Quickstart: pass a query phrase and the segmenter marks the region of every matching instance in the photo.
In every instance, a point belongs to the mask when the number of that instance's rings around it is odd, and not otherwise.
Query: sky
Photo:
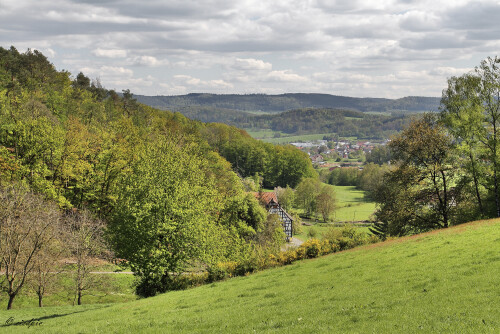
[[[440,96],[449,78],[472,71],[484,58],[498,56],[500,49],[500,1],[436,0],[271,0],[39,0],[0,0],[0,46],[7,48],[13,44],[21,53],[29,49],[42,51],[58,70],[67,70],[75,77],[80,71],[92,79],[98,79],[104,87],[118,91],[129,89],[133,94],[154,95],[175,95],[204,92],[223,94],[241,94],[322,93],[358,97],[397,98],[407,96]]]

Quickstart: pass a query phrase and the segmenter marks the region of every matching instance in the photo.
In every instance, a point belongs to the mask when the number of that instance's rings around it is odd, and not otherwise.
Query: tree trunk
[[[477,199],[480,212],[483,217],[484,215],[484,211],[482,203],[481,196],[479,192],[479,185],[476,168],[475,165],[474,157],[472,151],[470,151],[470,156],[472,167],[472,172],[475,189]]]
[[[443,183],[443,193],[444,197],[442,205],[443,205],[442,211],[443,213],[443,223],[445,228],[449,227],[448,214],[448,192],[445,172],[442,170],[440,171]]]
[[[9,294],[9,299],[8,303],[7,310],[10,310],[12,307],[13,301],[16,295],[17,294]]]
[[[497,139],[496,116],[493,116],[493,122],[492,120],[493,128],[493,153],[494,183],[495,201],[497,213],[497,217],[500,217],[500,208],[499,191],[497,173],[498,166],[497,147]]]
[[[82,293],[80,289],[78,292],[77,305],[81,305],[81,301]]]
[[[40,294],[38,296],[39,303],[39,307],[43,307],[43,296],[44,295]]]

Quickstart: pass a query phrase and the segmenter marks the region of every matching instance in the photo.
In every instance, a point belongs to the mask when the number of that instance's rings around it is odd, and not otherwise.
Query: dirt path
[[[297,238],[292,238],[292,240],[284,245],[283,247],[282,245],[282,250],[287,250],[287,249],[299,247],[303,242],[303,241]]]
[[[98,272],[89,272],[92,274],[133,274],[133,272],[127,271],[116,271],[118,272],[112,271],[100,271]]]

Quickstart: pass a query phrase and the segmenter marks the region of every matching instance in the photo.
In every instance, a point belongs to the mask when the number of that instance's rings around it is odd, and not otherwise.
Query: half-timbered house
[[[278,200],[276,193],[272,192],[260,192],[255,194],[256,198],[262,203],[270,214],[276,214],[282,223],[283,228],[286,236],[286,240],[289,241],[292,237],[292,230],[293,218],[279,205]]]

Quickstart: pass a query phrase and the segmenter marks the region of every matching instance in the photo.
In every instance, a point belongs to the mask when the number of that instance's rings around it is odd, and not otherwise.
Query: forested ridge
[[[273,131],[296,135],[319,133],[334,133],[344,137],[354,137],[372,139],[384,139],[401,130],[409,121],[408,115],[419,112],[437,111],[439,104],[439,98],[423,97],[407,97],[395,100],[387,99],[342,97],[325,94],[293,94],[271,95],[257,94],[241,95],[189,94],[181,96],[138,96],[137,100],[154,107],[177,111],[189,118],[206,122],[218,122],[246,129],[268,129]]]
[[[175,109],[179,107],[194,106],[211,107],[244,111],[282,112],[294,109],[311,108],[323,108],[350,109],[365,112],[371,111],[376,112],[409,111],[407,112],[437,111],[439,104],[439,97],[424,97],[412,96],[396,99],[374,98],[358,98],[332,95],[328,94],[300,93],[290,93],[277,95],[255,94],[237,95],[239,94],[222,94],[190,93],[192,94],[173,96],[149,96],[137,95],[138,101],[161,108],[166,108]]]
[[[267,114],[259,115],[238,111],[213,107],[206,107],[188,106],[175,108],[179,112],[190,119],[194,119],[204,122],[218,122],[246,129],[268,129],[278,132],[295,135],[319,133],[334,133],[344,137],[351,137],[381,139],[386,138],[402,129],[410,121],[407,114],[385,115],[364,113],[359,111],[344,109],[309,108],[291,110],[277,114]]]
[[[206,124],[190,120],[179,113],[160,111],[137,102],[128,89],[119,94],[80,73],[73,78],[69,72],[57,70],[41,52],[28,50],[22,54],[12,47],[8,49],[0,48],[0,192],[5,200],[0,206],[1,235],[8,235],[11,221],[18,222],[13,226],[27,226],[15,233],[32,233],[27,216],[16,211],[30,212],[30,206],[25,205],[27,194],[32,194],[34,203],[55,203],[59,210],[53,211],[54,222],[67,221],[67,217],[85,215],[86,219],[75,218],[74,221],[104,221],[104,231],[109,248],[119,257],[129,260],[132,270],[142,279],[137,289],[139,294],[150,295],[166,289],[172,277],[194,263],[203,266],[210,266],[221,261],[248,259],[259,249],[266,252],[276,249],[283,241],[281,226],[274,220],[269,220],[265,211],[254,197],[246,193],[241,178],[252,176],[267,186],[296,186],[302,178],[315,176],[308,156],[291,146],[275,146],[252,139],[245,131],[222,124]],[[17,258],[29,262],[21,267],[21,260],[11,265],[29,275],[32,269],[30,262],[44,247],[34,242]],[[11,244],[2,243],[0,257],[4,267]],[[16,284],[24,284],[24,278],[12,277],[12,300],[17,293]],[[63,223],[52,229],[64,240],[63,225],[73,227],[74,223]],[[71,252],[65,256],[77,256]]]

